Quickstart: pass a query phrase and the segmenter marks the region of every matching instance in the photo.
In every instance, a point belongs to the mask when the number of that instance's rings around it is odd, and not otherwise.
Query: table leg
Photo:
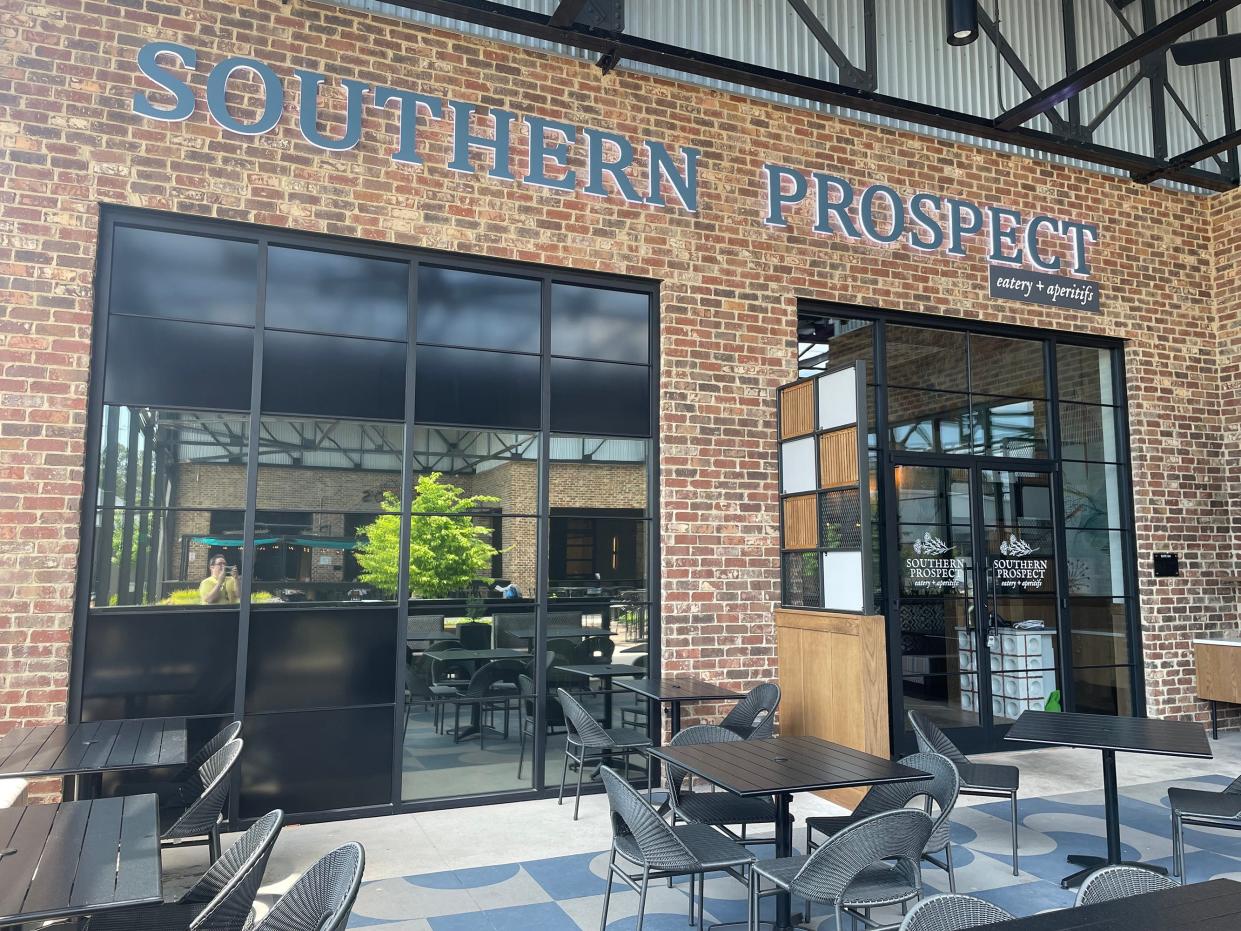
[[[682,710],[680,701],[675,700],[670,703],[671,707],[672,720],[671,725],[671,733],[674,737],[682,728]]]
[[[1212,732],[1212,739],[1218,740],[1218,708],[1217,701],[1213,699],[1210,702],[1210,709]]]
[[[613,716],[613,698],[611,681],[608,679],[601,680],[604,687],[604,708],[605,728],[610,730],[614,727]]]
[[[775,858],[782,858],[791,856],[793,852],[793,830],[790,812],[791,794],[781,793],[774,796],[777,812],[775,828]],[[759,930],[768,929],[772,931],[792,931],[796,927],[795,923],[803,920],[801,915],[792,916],[791,897],[788,893],[781,892],[774,896],[776,904],[776,923],[764,921],[758,923]],[[712,925],[710,931],[741,931],[747,927],[745,922]]]

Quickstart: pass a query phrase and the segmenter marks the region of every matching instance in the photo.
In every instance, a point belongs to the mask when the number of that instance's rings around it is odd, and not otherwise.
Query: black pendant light
[[[946,0],[947,44],[954,46],[962,46],[970,44],[978,38],[979,32],[976,0]]]
[[[1173,44],[1170,48],[1173,60],[1179,65],[1186,66],[1241,57],[1241,34],[1228,34]]]

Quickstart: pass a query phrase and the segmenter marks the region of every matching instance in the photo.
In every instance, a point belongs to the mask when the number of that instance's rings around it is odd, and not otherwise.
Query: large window
[[[605,723],[647,729],[643,707],[564,667],[614,661],[646,667],[654,638],[648,583],[654,563],[652,458],[655,296],[652,286],[203,221],[179,221],[119,209],[105,215],[98,320],[104,355],[96,359],[94,508],[84,528],[92,557],[79,615],[75,711],[85,719],[166,713],[201,718],[204,731],[229,716],[241,716],[248,743],[232,813],[245,819],[279,805],[292,812],[321,812],[542,788],[559,780],[565,732],[554,689],[571,689]]]

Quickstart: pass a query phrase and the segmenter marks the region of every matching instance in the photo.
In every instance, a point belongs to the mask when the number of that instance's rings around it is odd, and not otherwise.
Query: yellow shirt
[[[234,604],[239,603],[239,595],[236,577],[226,576],[218,598],[213,602],[208,602],[207,598],[215,589],[217,584],[214,577],[208,577],[201,582],[199,588],[200,601],[204,604]]]

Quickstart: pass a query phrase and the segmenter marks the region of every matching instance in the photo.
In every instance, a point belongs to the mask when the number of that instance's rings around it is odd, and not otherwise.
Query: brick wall
[[[1159,715],[1204,714],[1192,699],[1186,638],[1235,621],[1235,535],[1229,508],[1239,445],[1221,438],[1238,400],[1220,387],[1220,373],[1235,373],[1233,317],[1224,338],[1231,354],[1221,361],[1214,324],[1211,229],[1230,242],[1237,225],[1223,213],[1236,199],[1192,197],[1119,179],[852,122],[620,70],[604,76],[592,65],[298,0],[191,0],[175,7],[155,0],[0,0],[0,321],[0,511],[0,729],[19,719],[54,719],[63,713],[77,541],[97,224],[100,204],[115,203],[661,280],[661,485],[666,666],[743,684],[773,675],[772,607],[778,587],[774,388],[795,376],[797,301],[808,298],[1126,338],[1150,712]],[[396,109],[365,108],[363,140],[352,152],[328,154],[305,143],[294,125],[297,93],[290,82],[281,126],[262,138],[230,134],[208,119],[203,103],[206,68],[230,55],[257,55],[287,79],[295,66],[470,101],[703,150],[698,215],[451,172],[449,121],[431,121],[419,130],[424,166],[394,163]],[[761,165],[767,160],[829,170],[862,184],[876,182],[1097,222],[1102,233],[1091,260],[1106,297],[1099,316],[988,299],[987,267],[978,253],[960,259],[815,235],[807,204],[790,212],[790,228],[765,227]],[[150,122],[129,112],[135,88],[152,91],[133,66],[138,47],[154,39],[187,43],[199,51],[199,69],[190,79],[200,107],[186,123]],[[1181,552],[1182,577],[1154,581],[1148,565],[1153,549]],[[253,117],[256,101],[238,73],[232,113]],[[525,171],[524,130],[516,128],[514,170]],[[333,84],[324,109],[338,113],[344,97]]]

